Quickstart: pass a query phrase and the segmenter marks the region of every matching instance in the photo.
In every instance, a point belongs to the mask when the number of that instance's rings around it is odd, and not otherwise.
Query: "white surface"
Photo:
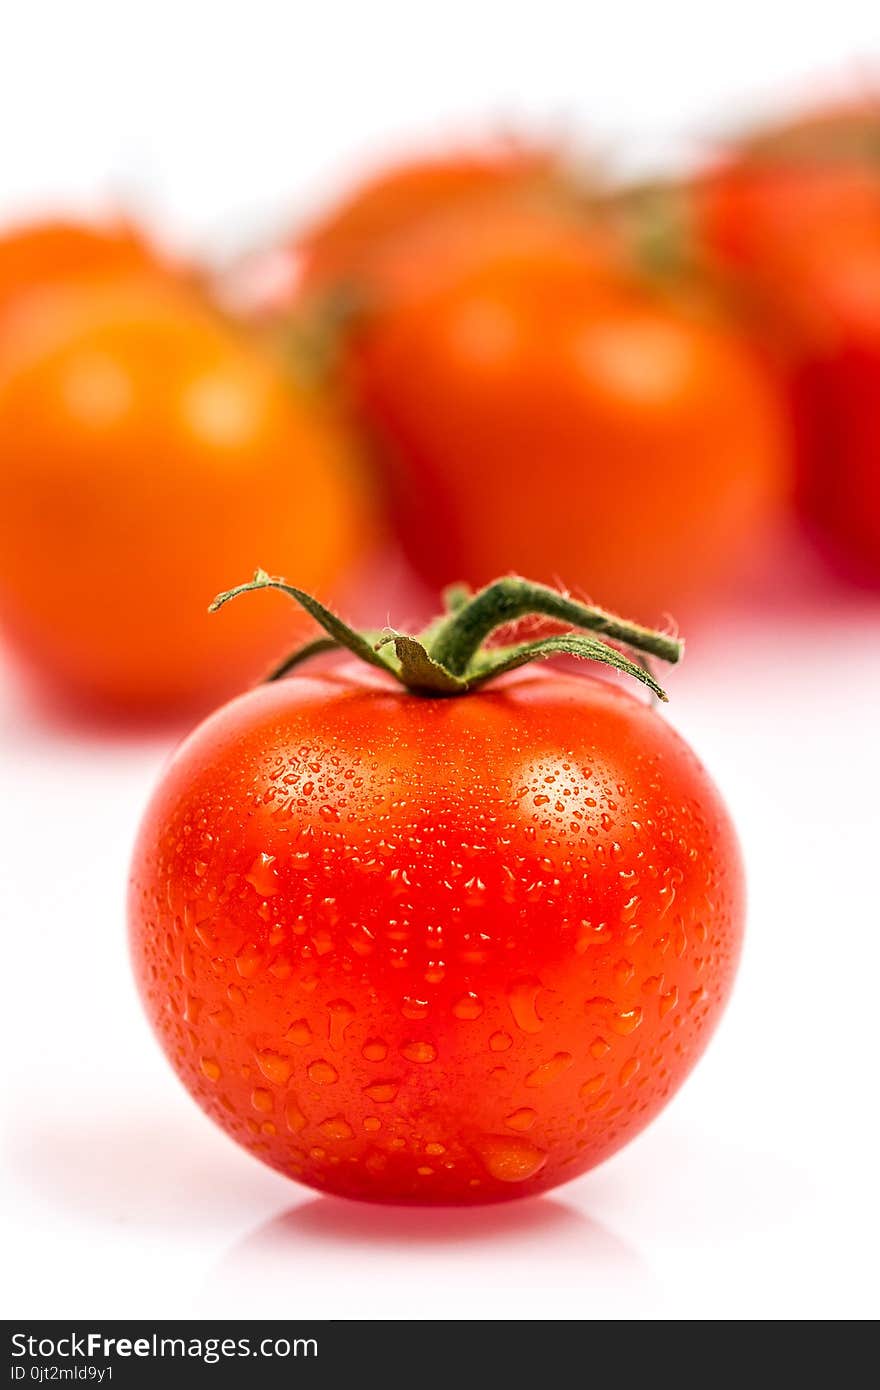
[[[770,600],[753,638],[724,623],[692,642],[687,666],[673,678],[671,714],[715,773],[741,826],[753,900],[745,960],[732,1007],[706,1058],[679,1098],[645,1135],[604,1167],[547,1198],[479,1213],[378,1212],[314,1195],[263,1169],[204,1120],[169,1072],[140,1015],[129,976],[122,914],[127,858],[137,819],[168,741],[100,738],[47,725],[9,700],[0,732],[0,917],[3,933],[2,1014],[9,1093],[5,1167],[7,1316],[211,1316],[858,1317],[876,1314],[877,1176],[878,844],[880,613],[859,606],[780,616]],[[117,4],[31,0],[7,11],[0,54],[0,125],[4,138],[0,218],[62,203],[76,209],[119,195],[180,239],[222,253],[390,143],[417,143],[449,128],[471,132],[487,121],[591,132],[628,164],[650,164],[776,95],[804,90],[813,74],[855,69],[880,46],[875,0],[738,5],[620,0],[616,4],[392,3]]]
[[[168,1069],[140,1014],[128,972],[122,906],[127,857],[139,812],[166,753],[166,740],[112,740],[45,726],[10,703],[0,736],[4,959],[3,1011],[13,1116],[2,1186],[9,1200],[6,1316],[255,1316],[577,1318],[857,1318],[877,1315],[878,1169],[876,1000],[880,958],[875,870],[880,833],[877,692],[880,681],[880,606],[820,597],[800,612],[781,607],[771,621],[726,619],[692,636],[687,664],[670,678],[671,716],[702,755],[724,790],[742,834],[752,895],[747,948],[733,1003],[708,1053],[678,1099],[642,1137],[600,1169],[544,1198],[481,1212],[376,1210],[316,1195],[262,1168],[201,1116]]]
[[[216,251],[237,246],[245,234],[301,207],[316,190],[327,190],[389,146],[419,144],[449,130],[467,134],[491,126],[572,132],[626,165],[650,165],[772,104],[834,78],[865,81],[880,53],[880,19],[875,0],[838,0],[832,5],[804,5],[801,0],[744,0],[727,7],[698,0],[616,0],[612,5],[563,0],[516,6],[507,0],[446,0],[414,5],[408,0],[322,0],[319,5],[280,0],[126,0],[76,0],[7,0],[0,52],[0,130],[4,131],[0,216],[64,202],[75,208],[118,197],[178,239]]]

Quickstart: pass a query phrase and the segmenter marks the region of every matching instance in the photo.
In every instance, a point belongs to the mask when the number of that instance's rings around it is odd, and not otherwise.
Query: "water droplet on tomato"
[[[483,1013],[483,1005],[476,993],[469,991],[458,999],[452,1006],[452,1012],[455,1017],[461,1020],[471,1021],[476,1019]]]
[[[525,1181],[539,1173],[547,1161],[547,1153],[528,1140],[511,1138],[506,1136],[486,1135],[473,1144],[489,1175],[499,1181],[513,1183]]]
[[[250,942],[245,944],[237,954],[235,958],[235,964],[237,972],[242,978],[249,979],[257,974],[263,963],[263,954],[255,943]]]
[[[341,1141],[353,1138],[353,1131],[350,1125],[343,1116],[337,1115],[326,1119],[320,1122],[317,1127],[324,1136],[332,1140]]]
[[[366,1060],[374,1062],[380,1062],[386,1058],[388,1050],[387,1045],[382,1039],[368,1039],[363,1045],[362,1050],[362,1054]]]
[[[344,1046],[344,1039],[346,1030],[355,1016],[355,1010],[349,1002],[343,999],[337,999],[328,1003],[327,1007],[330,1018],[329,1041],[332,1050],[341,1050]]]
[[[586,1081],[580,1088],[579,1095],[585,1099],[591,1098],[599,1092],[605,1082],[606,1078],[605,1073],[599,1073]]]
[[[628,984],[632,979],[635,972],[635,968],[629,960],[620,959],[615,966],[615,978],[620,987]]]
[[[186,1022],[194,1025],[197,1024],[203,1007],[203,1001],[197,996],[190,994],[187,997],[183,1017]]]
[[[678,1000],[678,991],[677,986],[673,985],[669,990],[661,994],[659,1002],[659,1014],[661,1018],[664,1017],[677,1006]]]
[[[579,954],[584,954],[590,947],[603,944],[611,939],[612,933],[606,922],[593,923],[584,919],[580,924],[575,943],[575,951]]]
[[[364,1088],[365,1094],[378,1103],[388,1103],[394,1100],[399,1090],[399,1083],[395,1080],[384,1080],[371,1083]]]
[[[523,1107],[515,1110],[506,1116],[504,1123],[509,1128],[516,1131],[527,1131],[533,1126],[537,1118],[537,1112],[529,1107]]]
[[[401,1012],[403,1016],[411,1020],[418,1020],[423,1019],[428,1015],[429,1009],[429,1005],[428,1001],[410,996],[405,996],[401,1004]]]
[[[200,1062],[200,1068],[203,1074],[210,1080],[215,1081],[219,1080],[221,1074],[221,1069],[217,1061],[212,1058],[202,1058]]]
[[[496,1031],[489,1037],[489,1045],[490,1049],[497,1052],[504,1051],[510,1048],[512,1044],[512,1038],[506,1031]]]
[[[308,1077],[317,1084],[326,1085],[333,1084],[338,1081],[338,1073],[335,1067],[325,1059],[319,1059],[310,1063],[308,1069]]]
[[[275,856],[264,853],[260,853],[253,862],[249,871],[245,876],[246,881],[252,885],[258,894],[265,897],[274,895],[280,890],[276,870],[272,867],[275,863]]]
[[[603,1109],[609,1102],[611,1098],[611,1090],[606,1090],[598,1095],[585,1107],[589,1111],[597,1111]]]
[[[269,1050],[264,1050],[256,1054],[258,1066],[267,1080],[282,1087],[288,1081],[292,1068],[292,1064],[287,1058],[276,1052]]]
[[[544,1086],[554,1081],[572,1066],[574,1060],[571,1054],[567,1052],[558,1052],[549,1060],[541,1064],[529,1073],[525,1079],[526,1086],[535,1088]]]
[[[622,1036],[627,1036],[640,1026],[643,1019],[643,1010],[639,1005],[631,1009],[618,1012],[611,1017],[610,1024],[612,1030]]]
[[[433,1043],[422,1040],[410,1040],[401,1045],[400,1052],[408,1061],[422,1065],[429,1064],[437,1058],[437,1050]]]
[[[286,1040],[297,1046],[308,1046],[315,1040],[311,1028],[306,1019],[298,1019],[291,1024],[284,1036]]]
[[[541,982],[535,977],[523,977],[511,986],[508,995],[508,1002],[511,1013],[517,1026],[524,1032],[530,1034],[539,1032],[543,1026],[543,1021],[537,1011],[537,998],[542,988]]]
[[[619,1077],[619,1081],[622,1086],[627,1085],[639,1071],[640,1067],[640,1060],[634,1057],[627,1060],[620,1069]]]
[[[306,1126],[307,1120],[294,1097],[288,1097],[284,1109],[285,1121],[288,1128],[291,1132],[296,1133],[300,1132]]]

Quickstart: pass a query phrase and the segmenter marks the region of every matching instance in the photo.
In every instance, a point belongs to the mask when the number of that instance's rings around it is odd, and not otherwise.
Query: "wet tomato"
[[[682,739],[645,703],[605,680],[545,670],[505,675],[452,698],[404,689],[393,680],[444,681],[438,638],[431,664],[398,645],[404,671],[345,664],[320,675],[297,675],[242,695],[210,718],[179,748],[148,808],[133,860],[129,927],[136,974],[148,1015],[175,1070],[200,1105],[231,1137],[284,1174],[325,1191],[379,1201],[467,1203],[496,1201],[549,1189],[601,1161],[642,1129],[677,1089],[704,1048],[729,992],[739,953],[743,918],[743,876],[733,829],[713,783]],[[489,648],[466,667],[476,674],[514,657]]]
[[[276,566],[294,550],[313,583],[329,593],[362,545],[367,519],[346,437],[315,397],[294,387],[271,357],[188,288],[131,274],[45,287],[25,297],[6,320],[12,326],[0,345],[0,626],[31,670],[52,693],[127,713],[194,707],[204,709],[261,673],[290,634],[288,613],[231,612],[229,625],[209,621],[206,607],[213,593],[258,555]]]

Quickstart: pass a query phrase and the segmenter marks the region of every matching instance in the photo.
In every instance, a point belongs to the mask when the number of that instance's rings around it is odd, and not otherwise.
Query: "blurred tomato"
[[[621,262],[621,252],[597,226],[575,226],[570,217],[520,208],[451,217],[411,239],[381,283],[382,294],[349,338],[346,367],[353,397],[384,458],[397,530],[413,567],[433,586],[458,579],[481,585],[496,574],[513,570],[603,594],[604,601],[648,620],[703,593],[714,577],[727,573],[770,510],[786,473],[788,444],[774,386],[743,341],[714,317],[645,287]]]
[[[209,704],[256,675],[291,638],[290,615],[284,605],[261,605],[216,619],[206,613],[211,597],[256,563],[282,570],[295,555],[298,571],[327,595],[361,546],[366,518],[345,440],[323,406],[294,387],[273,361],[239,329],[184,287],[135,276],[106,277],[42,289],[20,299],[0,351],[0,620],[13,641],[45,679],[65,692],[130,710]]]
[[[483,211],[503,205],[550,205],[571,199],[562,174],[560,157],[552,149],[499,140],[468,149],[414,158],[382,171],[360,184],[326,213],[303,228],[275,254],[275,274],[266,277],[271,287],[263,306],[276,310],[289,306],[294,299],[353,286],[359,293],[369,292],[400,260],[409,261],[409,239],[450,212],[466,208],[478,219]]]
[[[7,312],[22,295],[41,285],[103,273],[168,271],[167,264],[136,228],[126,221],[118,220],[101,224],[59,220],[23,224],[0,237],[0,314]]]
[[[880,425],[876,414],[880,390],[880,172],[875,159],[880,143],[880,110],[861,105],[814,115],[758,138],[695,184],[692,202],[697,243],[774,345],[789,376],[798,440],[798,492],[801,511],[826,548],[853,577],[880,581]]]

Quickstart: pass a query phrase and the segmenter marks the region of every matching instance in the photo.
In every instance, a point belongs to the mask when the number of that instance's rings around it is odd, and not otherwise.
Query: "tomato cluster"
[[[242,276],[215,276],[171,258],[130,222],[49,222],[10,231],[0,243],[0,629],[44,687],[118,711],[205,708],[266,668],[284,638],[279,612],[244,612],[210,625],[204,600],[255,563],[286,571],[295,553],[299,581],[333,599],[350,593],[384,535],[430,589],[517,572],[593,595],[650,623],[667,611],[686,618],[766,548],[789,497],[839,568],[867,583],[880,578],[880,428],[874,402],[880,380],[880,181],[873,155],[880,113],[866,103],[818,113],[748,140],[685,182],[655,187],[650,198],[576,175],[558,148],[503,141],[403,162],[380,173],[253,263],[282,265],[270,297],[241,306]]]

